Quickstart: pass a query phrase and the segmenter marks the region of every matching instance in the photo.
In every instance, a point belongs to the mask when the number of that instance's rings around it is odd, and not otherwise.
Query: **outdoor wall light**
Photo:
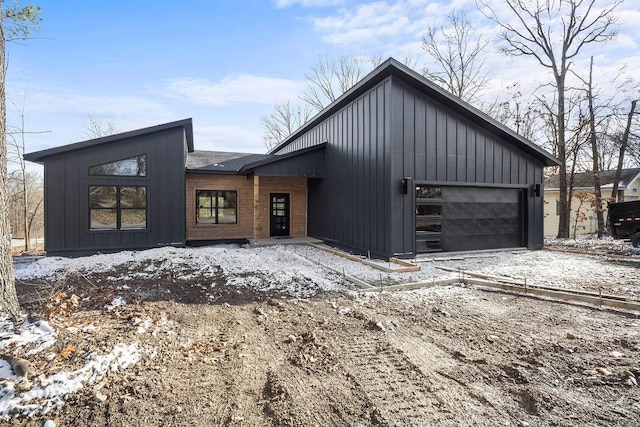
[[[540,197],[541,193],[541,184],[537,183],[539,184],[533,184],[531,187],[532,193],[534,197]]]
[[[409,189],[413,187],[412,182],[411,183],[412,179],[411,177],[404,177],[402,181],[402,194],[409,194]]]

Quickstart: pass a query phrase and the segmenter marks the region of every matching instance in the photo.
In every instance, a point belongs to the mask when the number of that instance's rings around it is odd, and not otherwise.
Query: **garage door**
[[[416,190],[416,248],[418,252],[427,252],[436,250],[453,251],[476,250],[515,247],[522,247],[524,242],[523,229],[524,217],[521,198],[523,190],[517,189],[418,186]]]

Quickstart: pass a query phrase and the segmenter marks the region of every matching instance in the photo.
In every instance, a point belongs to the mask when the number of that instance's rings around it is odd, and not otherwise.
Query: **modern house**
[[[230,240],[257,240],[267,237],[312,236],[351,250],[382,256],[413,256],[421,252],[470,250],[512,247],[542,248],[543,242],[543,167],[557,164],[555,157],[391,58],[265,155],[199,151],[195,150],[190,119],[27,154],[24,159],[45,164],[45,232],[47,253],[65,255]]]
[[[597,219],[595,205],[595,193],[593,172],[574,173],[573,182],[573,195],[571,201],[570,229],[571,235],[578,234],[592,234],[597,232]],[[557,176],[552,176],[545,179],[544,196],[544,234],[548,236],[557,235],[559,223],[559,185]],[[617,194],[615,198],[617,202],[640,200],[640,168],[622,169]],[[611,199],[616,173],[615,169],[614,170],[600,171],[601,191],[603,199]],[[606,201],[604,205],[606,219]]]

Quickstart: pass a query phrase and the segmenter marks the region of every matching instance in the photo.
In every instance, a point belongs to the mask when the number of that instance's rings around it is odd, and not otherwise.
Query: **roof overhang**
[[[181,120],[154,126],[107,136],[75,143],[69,144],[40,151],[25,154],[23,158],[29,161],[42,164],[45,158],[52,156],[71,152],[117,141],[164,131],[170,129],[182,127],[184,129],[188,152],[193,152],[194,150],[192,118]]]
[[[269,154],[277,152],[320,123],[334,113],[374,86],[391,76],[397,78],[466,117],[481,127],[503,138],[513,142],[524,151],[538,159],[546,166],[556,166],[560,164],[559,160],[550,153],[471,105],[441,88],[423,76],[392,58],[389,58],[336,100],[320,112],[279,144],[268,151]]]

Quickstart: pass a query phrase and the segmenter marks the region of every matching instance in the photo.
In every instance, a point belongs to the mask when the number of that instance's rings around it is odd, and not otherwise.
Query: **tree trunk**
[[[565,121],[565,96],[564,79],[562,75],[557,75],[556,79],[558,99],[557,121],[558,131],[558,156],[560,161],[559,178],[559,202],[560,204],[558,238],[569,238],[570,221],[569,212],[568,186],[567,183],[567,156],[566,152]]]
[[[588,88],[588,100],[590,123],[590,140],[592,149],[593,163],[593,176],[595,195],[595,205],[597,220],[597,234],[598,238],[602,238],[604,233],[605,224],[604,221],[601,190],[601,187],[599,154],[597,142],[595,122],[595,114],[593,102],[592,78],[593,62],[593,56],[591,57]]]
[[[617,196],[618,190],[619,182],[621,178],[621,172],[624,162],[624,157],[627,146],[631,128],[633,117],[635,113],[637,102],[637,100],[633,100],[631,103],[631,108],[628,114],[627,123],[622,137],[619,156],[618,161],[615,178],[613,183],[612,196],[611,196],[614,201],[619,201]]]
[[[8,315],[13,318],[17,318],[20,310],[16,292],[12,261],[10,231],[9,226],[7,158],[6,119],[5,78],[6,78],[5,57],[5,44],[4,31],[2,19],[2,7],[0,3],[0,256],[0,314]]]

